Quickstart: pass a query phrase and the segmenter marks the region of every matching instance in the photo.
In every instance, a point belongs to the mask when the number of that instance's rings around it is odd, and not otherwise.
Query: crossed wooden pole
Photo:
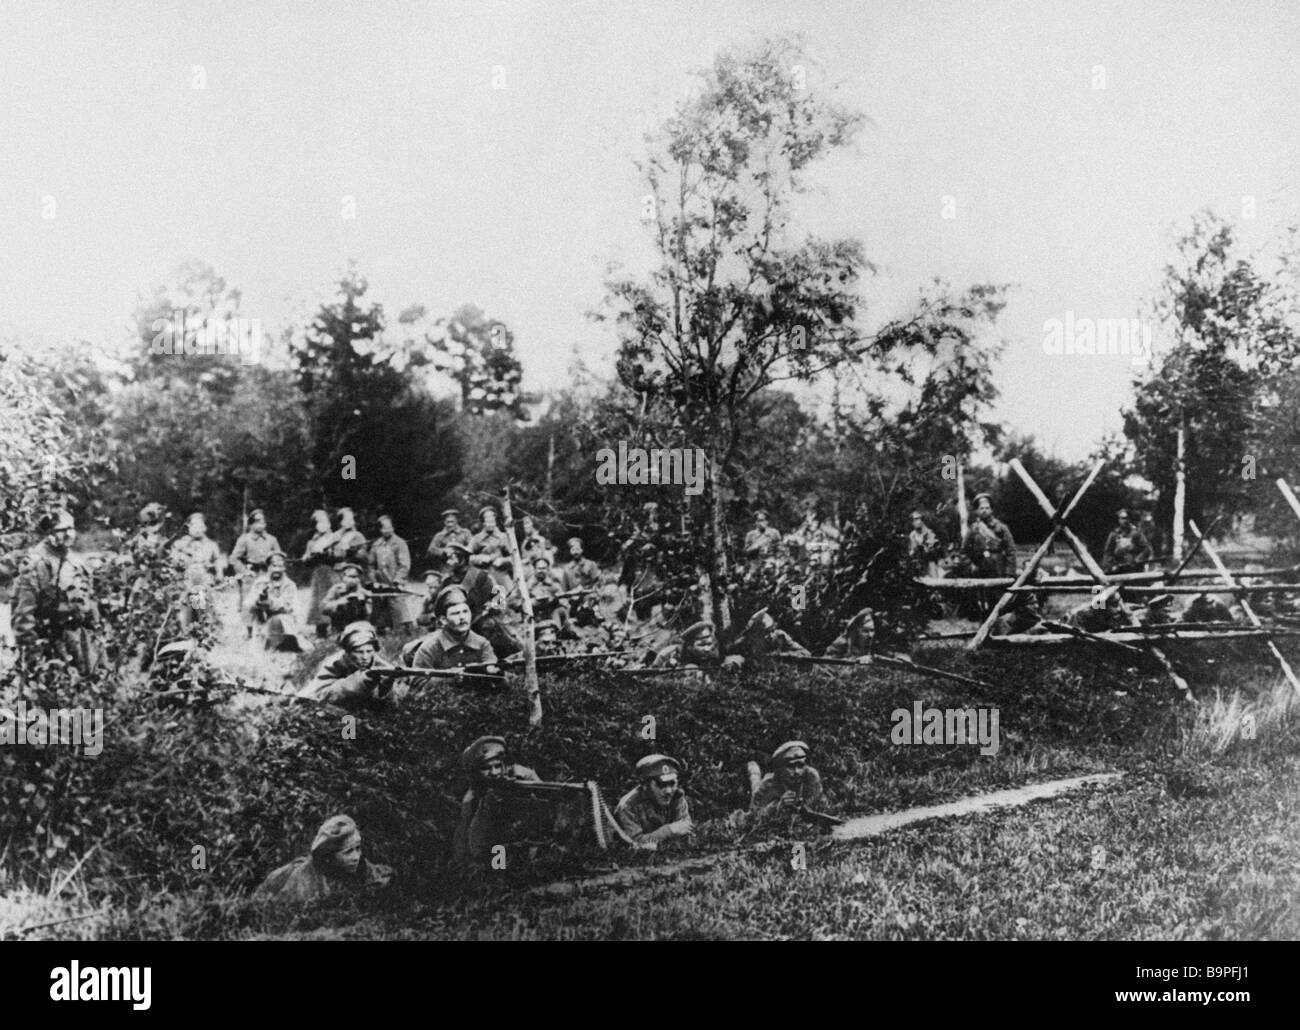
[[[1113,584],[1090,553],[1086,545],[1066,524],[1066,520],[1099,473],[1104,463],[1098,462],[1073,497],[1063,509],[1056,508],[1017,459],[1013,458],[1009,463],[1051,522],[1051,530],[1011,587],[1006,590],[968,645],[969,650],[976,650],[988,636],[1001,612],[1010,602],[1016,588],[1022,587],[1036,572],[1039,564],[1058,535],[1063,536],[1091,577],[1102,590],[1098,597],[1109,599],[1113,594],[1129,625],[1138,626],[1138,620],[1120,592],[1118,584]],[[1186,699],[1195,701],[1190,686],[1178,673],[1162,650],[1151,643],[1148,647]]]

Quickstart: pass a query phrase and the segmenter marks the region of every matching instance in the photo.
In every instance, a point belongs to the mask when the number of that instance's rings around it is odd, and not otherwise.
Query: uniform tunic
[[[1015,543],[1008,527],[997,518],[990,518],[987,522],[981,519],[973,521],[963,549],[976,575],[980,577],[993,577],[1014,576],[1016,566]]]
[[[785,787],[778,782],[775,773],[769,773],[764,776],[751,797],[751,809],[760,810],[780,802],[782,796],[787,789],[796,791],[799,801],[810,807],[817,805],[823,798],[823,789],[820,776],[817,769],[806,765],[795,786]]]
[[[329,657],[322,665],[313,679],[299,691],[297,696],[312,698],[317,701],[335,704],[345,707],[359,707],[378,700],[388,693],[389,684],[369,678],[366,670],[361,670],[348,651],[340,650]],[[376,656],[371,668],[392,668],[392,664]]]
[[[370,887],[384,887],[390,882],[392,871],[389,867],[362,860],[354,878],[345,878],[324,871],[310,855],[298,858],[272,872],[254,893],[254,898],[302,904],[326,898],[342,890]]]
[[[370,620],[370,600],[363,594],[353,592],[343,583],[339,583],[329,588],[320,605],[322,615],[328,618],[335,632],[340,632],[352,622]]]
[[[443,528],[433,536],[426,552],[427,556],[442,561],[446,559],[448,548],[453,544],[458,544],[467,548],[471,548],[473,535],[469,530],[460,526],[450,529]]]
[[[235,565],[238,572],[243,573],[245,566],[255,572],[265,571],[269,562],[270,555],[281,550],[276,537],[264,531],[260,533],[249,531],[239,537],[231,553],[231,560]]]
[[[565,592],[577,589],[593,589],[599,586],[601,582],[601,573],[598,565],[591,559],[584,557],[572,560],[563,567],[560,573]]]
[[[368,563],[373,583],[380,588],[406,588],[411,567],[409,547],[403,539],[395,535],[389,538],[381,536],[371,542]],[[415,617],[414,604],[416,599],[407,595],[400,595],[374,599],[376,626],[395,628],[405,623],[413,622]]]
[[[627,835],[638,843],[661,839],[665,834],[654,835],[668,824],[684,820],[690,821],[689,806],[686,796],[680,789],[666,807],[656,805],[647,787],[639,786],[628,793],[620,800],[614,814],[616,820]]]
[[[438,670],[457,668],[473,664],[494,664],[498,658],[488,640],[471,630],[460,641],[445,626],[424,638],[416,650],[411,663],[413,667]]]
[[[744,541],[744,550],[747,556],[754,558],[764,557],[774,552],[781,542],[781,533],[770,525],[763,529],[754,528],[747,532]]]
[[[509,822],[498,809],[483,804],[488,787],[471,787],[463,797],[459,822],[453,838],[453,863],[467,871],[474,864],[481,863],[489,857],[493,846],[508,843],[511,835]],[[541,782],[535,770],[515,763],[507,767],[506,778],[526,782]]]
[[[25,648],[37,645],[40,640],[48,641],[63,657],[73,661],[83,673],[88,673],[98,665],[101,656],[90,630],[100,621],[90,574],[77,560],[65,553],[61,555],[44,540],[31,550],[16,580],[12,605],[11,628],[17,644]]]
[[[1105,571],[1112,572],[1140,571],[1142,566],[1152,558],[1152,550],[1142,531],[1133,525],[1126,528],[1118,527],[1109,534],[1105,546],[1103,557],[1103,566]]]

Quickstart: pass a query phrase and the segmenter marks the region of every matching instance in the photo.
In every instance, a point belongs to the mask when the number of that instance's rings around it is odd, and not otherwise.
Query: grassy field
[[[986,692],[882,667],[845,672],[785,667],[715,681],[628,679],[600,673],[544,681],[547,725],[528,734],[524,697],[435,690],[408,699],[401,712],[368,720],[356,744],[341,744],[334,715],[247,697],[201,719],[178,716],[165,728],[176,770],[150,767],[148,746],[121,764],[119,789],[153,834],[128,882],[119,876],[126,844],[104,843],[119,865],[96,874],[102,853],[37,887],[1,884],[0,921],[23,924],[91,913],[90,917],[27,935],[72,938],[382,937],[387,938],[659,939],[704,938],[1221,939],[1292,938],[1300,934],[1300,821],[1296,801],[1300,754],[1295,701],[1258,647],[1244,645],[1181,651],[1175,660],[1204,702],[1195,709],[1183,703],[1157,667],[1131,665],[1085,646],[1034,654],[930,647],[915,658],[984,679]],[[616,851],[571,862],[516,866],[462,895],[449,887],[444,859],[463,781],[455,764],[460,747],[489,730],[506,734],[519,758],[550,780],[596,780],[611,800],[631,785],[630,764],[652,748],[681,756],[699,833],[652,856]],[[1082,773],[1124,771],[1120,783],[1018,809],[920,824],[855,844],[761,830],[732,814],[746,803],[743,766],[792,736],[810,741],[831,810],[847,816],[894,811]],[[372,857],[396,867],[391,896],[365,903],[346,899],[300,914],[262,909],[246,899],[262,874],[304,849],[319,821],[336,810],[358,817]],[[925,706],[998,708],[1000,747],[988,756],[975,745],[902,745],[891,743],[891,712]],[[292,664],[242,649],[233,624],[216,655],[233,670],[272,686]],[[177,870],[200,823],[224,856],[203,874]],[[578,878],[614,866],[648,872],[619,889],[585,889]],[[682,858],[725,855],[705,871],[662,877],[651,875]],[[185,734],[230,739],[230,751],[191,756]],[[539,885],[562,878],[578,884],[568,897],[539,894]],[[656,740],[642,739],[646,715],[655,718]],[[803,844],[804,868],[793,868],[794,844]]]

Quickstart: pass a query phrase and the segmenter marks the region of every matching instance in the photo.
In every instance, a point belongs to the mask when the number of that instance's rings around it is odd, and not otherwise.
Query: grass
[[[1256,647],[1179,650],[1174,658],[1205,703],[1192,710],[1156,668],[1133,666],[1084,646],[1037,653],[922,649],[916,660],[973,675],[990,684],[984,692],[882,667],[847,672],[790,666],[702,686],[685,678],[628,680],[598,673],[543,681],[548,716],[542,730],[528,733],[523,696],[462,693],[441,686],[409,699],[395,716],[368,717],[356,745],[339,743],[336,718],[267,699],[246,702],[219,721],[168,723],[167,733],[229,734],[234,751],[206,758],[222,778],[175,776],[150,824],[173,817],[176,840],[191,840],[183,812],[209,821],[207,840],[231,840],[227,857],[202,876],[165,873],[176,857],[141,866],[134,879],[96,887],[96,855],[62,889],[53,871],[41,893],[10,882],[2,892],[27,923],[93,911],[94,917],[29,934],[70,939],[308,937],[551,939],[689,938],[1234,939],[1295,937],[1300,931],[1300,809],[1295,805],[1300,756],[1294,697]],[[521,760],[552,780],[597,780],[611,799],[630,785],[629,769],[639,755],[658,749],[683,757],[699,835],[651,857],[614,852],[601,861],[660,867],[684,856],[730,853],[705,872],[559,899],[529,893],[541,880],[575,871],[562,865],[512,869],[464,896],[447,890],[443,862],[462,782],[456,763],[460,747],[483,732],[504,732]],[[793,840],[776,840],[730,815],[745,804],[743,766],[792,736],[808,740],[827,788],[827,806],[847,816],[892,811],[1064,776],[1123,769],[1121,784],[1008,811],[922,824],[853,845],[803,836],[807,869],[791,868]],[[369,908],[347,897],[298,914],[262,909],[246,901],[259,876],[304,848],[318,821],[338,809],[357,815],[373,857],[397,867],[394,894]],[[978,746],[901,746],[890,743],[891,712],[917,702],[938,707],[992,706],[1001,712],[998,754],[981,756]],[[274,687],[292,670],[292,659],[247,651],[228,638],[213,655],[244,663],[233,670]],[[646,716],[654,717],[655,740],[643,738]],[[123,777],[153,774],[123,763]],[[1242,735],[1249,714],[1255,737]]]

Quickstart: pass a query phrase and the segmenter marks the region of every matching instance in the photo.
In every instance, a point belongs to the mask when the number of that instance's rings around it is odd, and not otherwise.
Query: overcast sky
[[[1157,283],[1174,231],[1203,206],[1237,219],[1252,196],[1257,216],[1240,224],[1248,244],[1262,239],[1300,213],[1300,6],[1294,3],[716,2],[389,3],[201,1],[193,3],[0,3],[0,330],[119,341],[137,297],[188,257],[208,261],[244,294],[243,312],[271,328],[322,300],[348,258],[355,258],[390,317],[417,301],[439,314],[470,301],[514,327],[529,388],[564,385],[575,348],[592,367],[604,368],[613,344],[583,313],[598,305],[609,261],[637,270],[649,259],[634,166],[642,141],[719,49],[774,32],[803,31],[815,62],[808,87],[827,90],[872,119],[854,149],[823,169],[802,216],[811,231],[859,236],[883,274],[868,287],[869,311],[884,316],[936,274],[958,285],[982,279],[1020,284],[1000,329],[1011,345],[999,369],[999,417],[1068,458],[1082,457],[1106,429],[1115,428],[1133,365],[1124,357],[1046,356],[1042,346],[1046,319],[1134,317]],[[356,219],[343,218],[343,197],[355,197]],[[957,217],[943,219],[942,197],[953,197]],[[194,89],[194,65],[202,66],[206,88]]]

